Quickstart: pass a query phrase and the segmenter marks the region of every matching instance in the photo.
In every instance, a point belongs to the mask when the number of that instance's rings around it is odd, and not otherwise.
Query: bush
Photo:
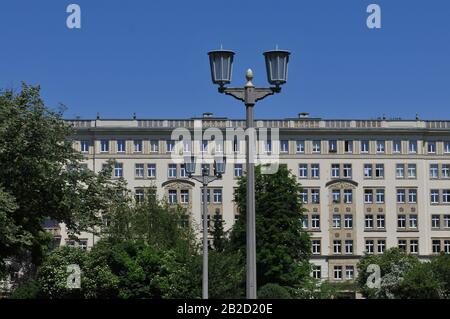
[[[13,299],[34,299],[39,298],[39,296],[40,288],[38,282],[34,280],[30,280],[20,287],[14,290],[13,294],[8,298]]]
[[[260,288],[258,292],[258,298],[261,299],[292,299],[291,296],[286,288],[277,284],[269,283]]]

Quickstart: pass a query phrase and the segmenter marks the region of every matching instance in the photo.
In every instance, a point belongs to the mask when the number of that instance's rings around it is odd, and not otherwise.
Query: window
[[[409,189],[408,192],[408,202],[411,203],[417,203],[417,189]]]
[[[289,141],[287,140],[281,140],[280,143],[280,152],[283,153],[289,153]]]
[[[376,192],[376,203],[384,203],[385,199],[385,190],[383,189],[377,189]]]
[[[134,152],[142,152],[142,140],[138,139],[139,140],[134,140]]]
[[[343,167],[343,177],[346,178],[351,178],[352,176],[352,165],[350,164],[344,164]]]
[[[345,240],[345,245],[344,243],[345,249],[345,253],[348,254],[353,254],[353,240]]]
[[[369,203],[373,203],[373,190],[371,189],[365,189],[364,192],[364,203],[371,204]]]
[[[320,215],[312,215],[311,218],[311,228],[314,229],[320,229]]]
[[[263,145],[263,151],[266,153],[271,153],[272,151],[272,142],[271,140],[267,140]]]
[[[88,153],[89,151],[89,141],[87,140],[83,140],[80,142],[81,146],[81,152],[84,153]]]
[[[309,225],[309,219],[308,215],[303,215],[302,222],[302,228],[304,229],[308,229]]]
[[[406,228],[406,215],[398,215],[397,222],[397,224],[398,228],[402,229]]]
[[[317,279],[321,279],[321,266],[315,265],[313,267],[312,274],[313,278]]]
[[[403,251],[406,252],[407,241],[405,240],[401,240],[403,239],[399,240],[398,241],[398,248]]]
[[[444,228],[450,228],[450,215],[444,215]]]
[[[320,178],[320,168],[319,164],[311,164],[311,178],[316,178],[316,179]]]
[[[177,190],[169,190],[168,193],[168,199],[170,204],[176,204],[177,202]]]
[[[369,141],[367,140],[362,140],[361,143],[361,153],[369,153],[370,148],[369,145]]]
[[[177,176],[177,165],[175,164],[168,164],[168,177],[171,178],[176,178]]]
[[[185,204],[188,203],[189,203],[189,190],[181,190],[180,193],[180,202]]]
[[[148,178],[156,178],[156,164],[147,164],[147,174]]]
[[[305,141],[303,140],[297,140],[296,143],[296,152],[299,153],[304,153],[305,151]]]
[[[401,153],[402,148],[401,145],[401,140],[394,140],[393,143],[393,153]]]
[[[351,140],[347,140],[345,141],[344,142],[344,152],[347,153],[353,153],[353,141]]]
[[[191,143],[192,143],[190,139],[186,140],[183,140],[183,152],[189,153],[191,149]],[[222,144],[219,143],[218,142],[216,151],[218,152],[222,152]]]
[[[121,163],[116,163],[114,169],[114,176],[117,177],[123,177],[123,164]]]
[[[350,265],[347,265],[346,268],[346,279],[349,280],[353,279],[354,277],[354,266]]]
[[[313,254],[317,255],[321,253],[321,243],[320,239],[316,239],[312,240],[312,254]]]
[[[439,190],[435,189],[431,189],[433,190],[430,190],[430,196],[431,204],[438,204],[439,202]]]
[[[450,203],[450,189],[445,189],[443,190],[442,191],[442,202],[448,204],[446,203]]]
[[[79,248],[82,250],[86,251],[87,249],[87,240],[80,240],[79,243]]]
[[[332,193],[333,203],[338,204],[336,203],[340,203],[340,191],[339,189],[335,189],[331,191],[333,192]]]
[[[214,203],[222,203],[222,189],[214,189],[213,192],[213,199]]]
[[[430,176],[431,179],[435,179],[438,178],[438,174],[439,168],[438,164],[430,164],[430,168],[429,172]]]
[[[373,254],[374,252],[374,240],[366,240],[365,243],[365,249],[367,254]]]
[[[334,254],[340,254],[341,252],[341,241],[339,240],[334,240],[333,243],[333,250]]]
[[[404,165],[402,164],[397,164],[396,167],[396,177],[399,178],[404,178],[405,174],[404,176]]]
[[[450,253],[450,240],[444,240],[444,251],[447,255],[448,254]]]
[[[332,164],[331,167],[331,177],[334,178],[339,178],[340,176],[340,168],[339,164]]]
[[[377,252],[380,254],[384,253],[386,246],[386,241],[384,240],[378,240],[377,245]]]
[[[346,189],[348,190],[344,190],[344,203],[348,204],[352,203],[352,195],[353,193],[351,189]]]
[[[334,266],[334,268],[333,275],[335,280],[342,280],[342,266]]]
[[[299,164],[299,178],[307,178],[307,174],[308,170],[307,164]]]
[[[397,189],[397,203],[405,203],[405,189]]]
[[[302,189],[299,194],[299,199],[301,203],[306,204],[308,203],[308,191],[306,189]]]
[[[417,229],[418,227],[418,215],[414,214],[411,214],[409,217],[409,227],[412,229]]]
[[[442,164],[441,174],[442,178],[449,178],[450,176],[450,164]]]
[[[413,239],[415,240],[410,240],[410,253],[413,254],[418,254],[419,247],[419,243],[418,240]]]
[[[432,141],[428,141],[427,146],[427,150],[429,154],[432,154],[436,153],[436,142]]]
[[[374,220],[373,219],[373,215],[369,214],[365,216],[365,228],[367,229],[371,229],[373,228],[373,224]]]
[[[233,141],[233,152],[238,153],[240,152],[240,139],[239,141],[236,137]]]
[[[372,170],[372,164],[364,164],[364,177],[367,178],[372,178],[373,175]]]
[[[311,202],[314,204],[319,204],[320,202],[320,189],[311,189]]]
[[[409,153],[417,153],[417,141],[415,140],[410,140],[409,143],[409,147],[408,149]]]
[[[109,140],[101,140],[100,143],[101,148],[100,146],[101,153],[102,152],[109,152]]]
[[[188,176],[187,175],[185,164],[180,164],[180,177],[184,178]]]
[[[120,153],[124,153],[126,150],[126,141],[124,140],[117,140],[117,152]]]
[[[376,147],[377,153],[384,153],[385,151],[385,141],[379,140],[377,141],[376,142]]]
[[[157,140],[150,140],[150,152],[155,153],[159,152],[159,141]]]
[[[329,140],[329,153],[336,153],[337,151],[337,140]]]
[[[206,140],[202,140],[201,151],[202,152],[206,153],[207,151],[208,153],[208,142],[210,141]]]
[[[320,140],[316,140],[312,141],[312,152],[315,153],[320,153],[321,151],[321,144]]]
[[[334,214],[332,220],[333,227],[334,229],[338,229],[341,228],[341,216],[338,214]]]
[[[144,178],[144,164],[135,164],[135,177],[140,178]]]
[[[234,164],[234,175],[235,177],[239,177],[243,176],[243,165],[241,164]]]
[[[440,240],[432,240],[432,252],[435,253],[440,253],[441,251],[441,244]]]
[[[444,153],[450,153],[450,141],[444,141]]]
[[[377,215],[377,228],[380,229],[384,229],[385,227],[385,215]]]
[[[345,215],[344,220],[344,228],[349,229],[353,228],[353,216],[351,215]]]
[[[408,178],[416,178],[416,164],[408,164]]]
[[[175,142],[172,140],[167,140],[166,143],[166,148],[167,152],[173,152],[175,148]]]
[[[384,178],[384,164],[376,164],[375,167],[375,177],[378,178]]]
[[[144,200],[144,190],[142,189],[136,189],[135,192],[135,201],[138,203],[142,203]]]
[[[432,215],[431,218],[431,227],[434,228],[440,228],[440,216],[438,215]]]

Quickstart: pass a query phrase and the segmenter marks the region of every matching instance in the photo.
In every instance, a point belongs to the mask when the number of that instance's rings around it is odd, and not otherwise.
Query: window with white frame
[[[90,144],[88,140],[81,140],[80,143],[81,152],[84,153],[88,153],[89,151],[89,144]]]
[[[311,178],[315,178],[316,179],[320,178],[320,165],[318,164],[311,164]]]
[[[338,229],[341,228],[341,216],[338,214],[334,214],[332,218],[332,224],[334,229]]]
[[[442,192],[442,203],[448,204],[449,202],[450,204],[450,189],[443,189]]]
[[[329,140],[329,153],[336,153],[337,151],[337,140]]]
[[[411,203],[417,203],[417,189],[409,189],[408,192],[408,202]]]
[[[406,228],[406,215],[402,214],[400,215],[398,215],[397,220],[397,226],[399,229],[403,229]]]
[[[321,141],[319,140],[313,140],[312,143],[312,152],[315,153],[320,153],[321,151]]]
[[[271,140],[267,140],[263,142],[263,152],[266,153],[271,153],[272,151],[272,142]]]
[[[374,240],[366,240],[365,243],[365,252],[368,254],[373,254],[374,252]]]
[[[333,189],[332,191],[332,195],[333,203],[338,204],[336,203],[340,203],[341,199],[340,201],[340,197],[341,191],[338,189]]]
[[[375,177],[378,178],[384,178],[384,164],[376,164],[375,167]]]
[[[159,141],[157,140],[150,140],[150,152],[154,153],[158,153],[159,151]]]
[[[384,203],[385,201],[385,190],[383,189],[376,189],[376,203]]]
[[[302,222],[302,228],[304,229],[308,229],[309,225],[309,216],[307,215],[303,215]]]
[[[117,147],[117,151],[118,153],[122,153],[126,152],[126,141],[122,139],[118,140],[116,142]]]
[[[385,141],[381,140],[377,140],[376,143],[376,149],[377,153],[384,153],[385,151]]]
[[[341,241],[339,240],[334,240],[333,243],[333,253],[336,254],[340,254],[341,252]]]
[[[439,240],[432,240],[432,252],[436,254],[441,252],[441,241]]]
[[[402,149],[401,144],[401,140],[394,140],[393,143],[393,153],[401,153]]]
[[[384,229],[385,227],[385,215],[381,214],[378,214],[377,217],[377,228],[380,229]]]
[[[177,165],[175,164],[168,164],[168,177],[171,178],[176,178],[177,176]]]
[[[176,204],[177,202],[177,190],[169,190],[168,193],[168,198],[169,204]]]
[[[344,164],[343,167],[343,177],[346,178],[352,178],[352,164]]]
[[[364,164],[364,178],[371,178],[373,177],[373,173],[372,164]]]
[[[370,149],[370,145],[368,140],[362,140],[360,143],[361,149],[361,153],[369,153]]]
[[[316,214],[311,216],[311,228],[314,229],[320,229],[320,215],[316,215]]]
[[[308,202],[308,190],[306,189],[302,189],[299,194],[299,199],[302,204],[307,204]]]
[[[435,154],[436,152],[436,142],[434,141],[428,141],[427,144],[427,150],[429,154]]]
[[[416,164],[408,164],[408,178],[416,178],[417,176],[417,172],[416,174],[417,168]]]
[[[409,244],[410,252],[412,254],[418,254],[419,250],[419,241],[415,239],[412,240],[411,239]]]
[[[340,176],[340,165],[338,164],[331,164],[331,177],[334,178],[339,178]]]
[[[188,176],[187,175],[185,164],[180,164],[180,177],[184,178]]]
[[[450,240],[444,240],[444,251],[447,255],[448,254],[450,253]]]
[[[175,149],[175,141],[173,140],[166,140],[166,151],[170,153],[174,151]]]
[[[213,199],[214,203],[222,203],[222,189],[214,189],[213,192]]]
[[[397,203],[405,203],[406,195],[405,196],[406,192],[405,189],[397,189]]]
[[[191,148],[191,143],[192,143],[190,139],[186,140],[183,139],[183,153],[188,153],[190,152],[192,147]],[[218,143],[216,148],[216,152],[220,153],[222,150],[222,145],[219,143]]]
[[[417,229],[418,227],[418,215],[414,214],[410,214],[412,215],[409,215],[409,228],[412,229]]]
[[[310,190],[311,194],[311,203],[315,204],[319,204],[320,202],[320,189],[312,189]]]
[[[443,218],[444,224],[444,228],[450,228],[450,215],[444,215]]]
[[[333,271],[333,276],[334,280],[342,280],[342,266],[334,266]]]
[[[233,141],[233,152],[238,153],[240,152],[240,140],[236,138]]]
[[[156,178],[156,164],[150,163],[152,164],[147,164],[147,177],[150,178]]]
[[[439,165],[437,164],[430,164],[429,174],[431,179],[437,179],[439,176]]]
[[[417,140],[409,140],[408,147],[409,154],[410,153],[417,153]]]
[[[439,190],[435,189],[431,189],[430,192],[430,198],[431,204],[438,204],[439,202]]]
[[[123,163],[116,163],[114,169],[114,175],[116,178],[123,177]]]
[[[369,214],[365,215],[365,228],[368,229],[373,229],[374,223],[374,219],[372,214]]]
[[[135,192],[135,201],[138,203],[142,203],[144,200],[144,190],[142,189],[136,189]]]
[[[373,190],[371,189],[365,189],[364,192],[364,203],[368,204],[373,203]]]
[[[348,229],[352,229],[353,227],[353,216],[349,214],[346,214],[344,217],[344,228]]]
[[[347,265],[345,269],[346,269],[346,279],[348,280],[352,280],[354,277],[354,266],[352,265]]]
[[[134,152],[142,152],[142,141],[141,139],[138,139],[134,140]]]
[[[353,240],[345,240],[344,247],[345,245],[345,253],[348,254],[353,254]]]
[[[405,176],[404,170],[405,172],[404,164],[396,164],[396,178],[404,178]]]
[[[385,250],[386,246],[386,241],[384,240],[378,240],[377,243],[377,251],[379,254],[383,254]]]
[[[100,142],[100,151],[103,152],[109,152],[109,140],[103,139]]]
[[[305,151],[305,141],[303,140],[297,140],[296,143],[296,152],[299,153],[304,153]]]
[[[353,140],[345,140],[344,143],[344,152],[347,153],[353,153]]]
[[[444,178],[450,178],[450,164],[442,164],[441,171],[441,177]]]
[[[140,178],[144,178],[144,164],[140,163],[136,163],[138,164],[135,164],[135,177]]]
[[[280,153],[289,153],[289,141],[287,140],[281,140],[280,143]]]
[[[450,153],[450,141],[444,141],[444,153],[446,153],[446,154]]]
[[[308,176],[308,165],[303,163],[302,163],[300,164],[299,165],[299,178],[307,178]]]
[[[243,164],[234,164],[234,175],[235,177],[239,177],[243,176]]]
[[[434,228],[438,228],[436,229],[440,228],[440,215],[432,215],[431,218],[431,227]]]
[[[189,203],[189,190],[183,190],[185,189],[181,190],[180,191],[180,202],[184,204],[185,204]]]
[[[319,239],[313,239],[312,242],[312,254],[316,255],[320,255],[321,253],[321,240]]]
[[[319,265],[314,265],[312,269],[312,277],[315,279],[321,279],[321,266]]]
[[[344,192],[344,203],[348,204],[352,203],[353,191],[350,189],[345,189]]]

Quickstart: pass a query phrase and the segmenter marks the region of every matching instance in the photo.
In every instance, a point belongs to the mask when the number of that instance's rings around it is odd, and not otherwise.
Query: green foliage
[[[430,264],[430,269],[436,279],[439,283],[439,288],[440,294],[442,298],[450,299],[450,254],[443,254],[443,253],[439,255],[432,258]]]
[[[220,252],[224,251],[226,243],[226,241],[224,229],[224,222],[222,218],[221,214],[217,213],[214,215],[213,222],[213,228],[212,232],[213,238],[213,246],[214,250]]]
[[[35,280],[30,280],[20,287],[15,290],[9,298],[12,299],[35,299],[40,298],[40,288],[39,283]]]
[[[417,265],[408,271],[405,275],[403,279],[400,283],[398,290],[395,297],[405,299],[440,299],[440,284],[434,273],[431,270],[430,263],[426,262],[427,263],[421,263]]]
[[[296,288],[290,288],[289,291],[291,296],[296,299],[333,299],[339,296],[339,292],[342,287],[336,286],[336,283],[331,283],[327,281],[323,281],[310,277],[305,279],[300,287]]]
[[[286,288],[279,285],[278,284],[268,283],[263,286],[258,290],[258,294],[257,294],[259,299],[292,299],[292,298],[289,292]]]
[[[245,268],[240,261],[239,255],[235,253],[214,250],[209,252],[209,294],[211,299],[232,299],[243,298],[245,295],[245,291],[243,288],[243,284],[245,281]],[[201,271],[201,259],[199,255],[198,261],[199,263],[199,271]]]
[[[268,175],[261,174],[261,167],[256,167],[255,172],[256,220],[257,276],[258,286],[262,286],[268,283],[276,283],[282,286],[297,287],[304,279],[309,277],[310,267],[308,261],[310,253],[310,243],[309,236],[302,228],[303,209],[299,197],[301,188],[295,177],[286,167],[281,165],[276,173]],[[234,226],[230,236],[230,250],[241,254],[241,260],[245,260],[246,234],[245,224],[246,208],[246,178],[241,178],[235,192],[234,199],[240,210],[241,216]]]

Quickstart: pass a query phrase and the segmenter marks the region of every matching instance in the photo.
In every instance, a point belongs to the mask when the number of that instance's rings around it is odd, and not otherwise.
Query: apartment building
[[[303,112],[299,117],[275,120],[256,120],[255,125],[259,128],[274,128],[279,130],[279,139],[263,141],[257,148],[265,152],[277,152],[280,163],[287,166],[297,177],[304,189],[300,197],[306,209],[303,226],[312,236],[313,277],[340,281],[351,280],[357,276],[356,264],[364,253],[380,254],[388,248],[398,247],[423,259],[441,252],[450,253],[450,121],[394,120],[328,120],[309,117]],[[169,202],[184,206],[194,227],[201,231],[201,190],[199,184],[188,179],[182,163],[174,163],[172,157],[176,143],[170,136],[175,128],[184,128],[191,131],[199,124],[202,129],[215,128],[223,131],[229,128],[245,128],[245,120],[218,118],[207,112],[203,118],[173,120],[168,119],[94,120],[78,120],[68,121],[75,128],[74,147],[83,154],[88,168],[98,172],[109,159],[117,160],[112,177],[124,177],[139,201],[144,196],[146,187],[154,187],[159,197],[166,197]],[[245,142],[225,141],[222,150],[225,154],[242,155],[233,161],[227,161],[226,172],[221,179],[210,184],[208,191],[208,210],[210,215],[221,213],[226,228],[230,228],[239,214],[233,202],[233,191],[240,176],[245,173]],[[85,250],[99,239],[90,234],[82,234],[79,242],[68,240],[63,226],[51,228],[60,244],[81,245]],[[211,141],[204,140],[191,147],[207,154]]]

